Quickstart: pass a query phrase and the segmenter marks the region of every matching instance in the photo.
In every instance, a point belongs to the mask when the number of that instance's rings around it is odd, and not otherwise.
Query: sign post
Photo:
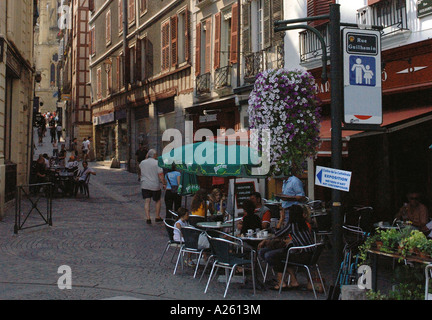
[[[382,99],[381,76],[381,58],[380,31],[345,28],[342,35],[343,47],[344,83],[344,123],[352,125],[382,125]]]

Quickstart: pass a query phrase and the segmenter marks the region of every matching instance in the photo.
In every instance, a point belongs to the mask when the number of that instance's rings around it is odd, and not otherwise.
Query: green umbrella
[[[178,194],[183,196],[195,194],[199,189],[200,188],[198,183],[197,176],[194,174],[183,171],[182,170],[181,175],[180,184],[178,190]]]

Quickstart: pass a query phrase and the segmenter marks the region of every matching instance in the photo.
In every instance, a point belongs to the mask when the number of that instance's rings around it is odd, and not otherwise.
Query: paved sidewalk
[[[89,164],[98,174],[90,179],[90,199],[79,194],[76,198],[54,198],[53,203],[53,225],[22,230],[15,236],[14,231],[14,207],[7,213],[5,218],[0,224],[0,299],[78,299],[83,300],[108,299],[223,300],[224,285],[214,281],[205,295],[204,292],[207,276],[201,281],[192,278],[193,270],[186,267],[183,274],[179,272],[173,276],[175,258],[171,263],[172,248],[168,252],[159,266],[159,261],[168,238],[163,223],[154,223],[154,213],[152,213],[152,225],[146,225],[140,188],[136,174],[130,173],[123,169],[111,169],[107,162],[93,162]],[[281,296],[276,292],[259,288],[253,296],[251,281],[245,285],[232,283],[226,300],[305,300],[314,299],[313,293],[308,291],[282,292]],[[60,290],[57,283],[62,274],[58,274],[58,267],[68,265],[72,271],[72,289]],[[332,272],[331,251],[325,250],[320,265],[325,278],[330,279]],[[37,222],[37,216],[35,212],[29,222]],[[305,284],[305,279],[301,273],[298,280]],[[165,217],[165,209],[163,204],[161,217]],[[319,299],[327,299],[322,293]]]

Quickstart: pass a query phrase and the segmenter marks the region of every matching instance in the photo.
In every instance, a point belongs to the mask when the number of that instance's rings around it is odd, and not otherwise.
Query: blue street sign
[[[317,166],[316,168],[315,185],[317,185],[348,192],[350,188],[351,176],[351,172],[342,170],[329,168],[325,167]]]
[[[376,61],[375,57],[361,56],[351,55],[349,58],[349,75],[350,85],[363,86],[369,86],[376,87]]]

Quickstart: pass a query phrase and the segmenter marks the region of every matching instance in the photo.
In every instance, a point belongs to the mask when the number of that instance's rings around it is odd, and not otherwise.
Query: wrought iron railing
[[[406,0],[385,0],[359,10],[357,14],[357,21],[364,23],[364,24],[381,26],[385,29],[382,30],[382,35],[385,36],[399,31],[408,29],[407,22],[407,15]]]
[[[284,67],[284,49],[283,45],[279,44],[257,52],[253,52],[245,55],[244,77],[246,81],[254,80],[257,74],[265,70],[272,69],[278,69]]]
[[[211,77],[211,73],[207,73],[197,76],[196,81],[196,94],[199,95],[206,93],[210,93]]]
[[[307,30],[300,33],[300,62],[303,63],[309,61],[322,55],[322,48],[321,43],[318,37],[311,31]],[[314,27],[320,32],[320,33],[324,39],[324,42],[326,43],[326,47],[328,54],[330,51],[330,36],[329,23]]]
[[[231,70],[232,70],[231,66],[227,66],[216,69],[215,72],[214,77],[214,81],[215,89],[218,89],[231,86]]]

